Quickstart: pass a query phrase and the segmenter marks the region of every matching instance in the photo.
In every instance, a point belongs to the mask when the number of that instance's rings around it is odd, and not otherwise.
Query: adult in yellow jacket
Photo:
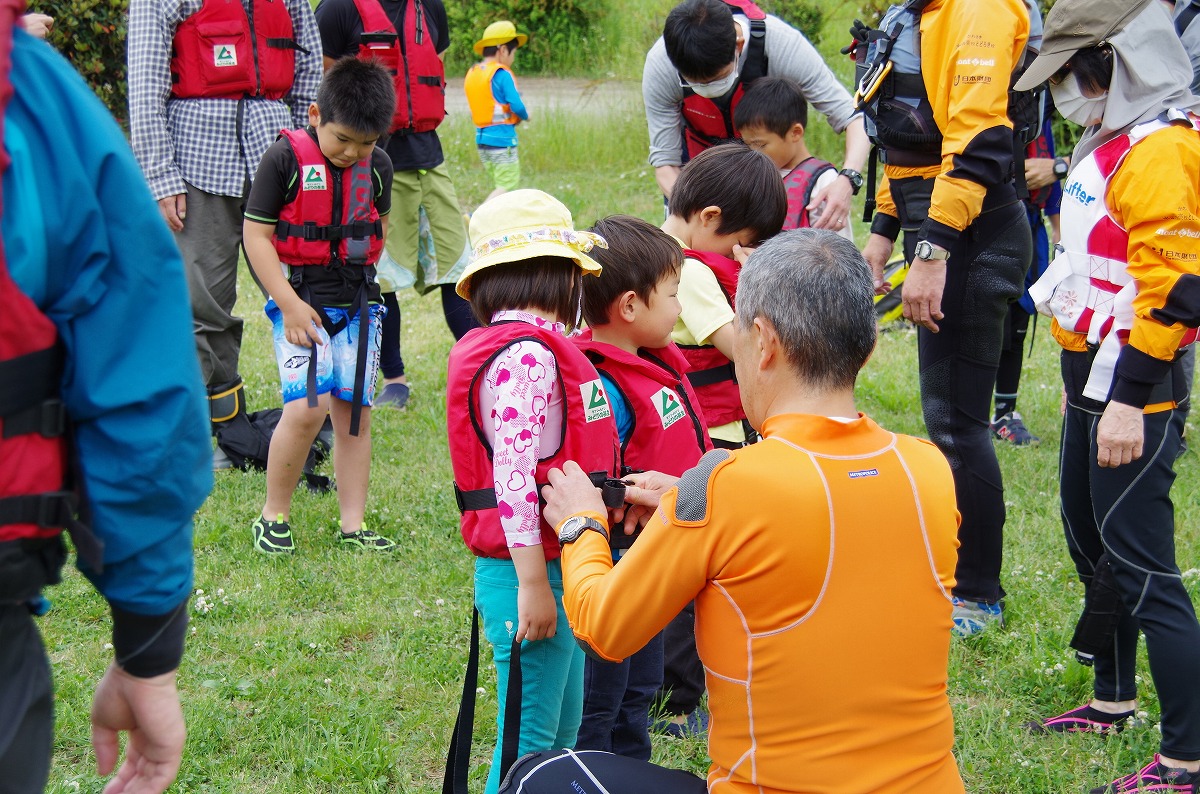
[[[885,431],[854,408],[853,382],[875,344],[871,274],[852,243],[829,231],[797,230],[775,237],[756,251],[741,272],[734,335],[735,364],[747,416],[765,440],[748,448],[710,451],[665,494],[634,548],[614,568],[604,535],[608,524],[597,492],[577,466],[550,473],[545,516],[557,524],[564,547],[565,606],[577,639],[593,654],[613,661],[634,652],[694,598],[697,646],[705,668],[710,710],[708,791],[719,794],[963,792],[953,753],[953,723],[946,689],[956,524],[952,479],[942,455],[928,442]],[[878,599],[906,604],[896,620],[872,627],[872,647],[904,647],[904,664],[885,664],[861,646],[861,605]],[[888,505],[888,521],[878,520],[881,504]]]
[[[1183,373],[1181,350],[1195,339],[1200,314],[1200,99],[1190,93],[1191,69],[1162,4],[1148,0],[1059,0],[1047,19],[1042,54],[1021,82],[1049,81],[1058,111],[1087,128],[1074,152],[1062,199],[1062,247],[1048,271],[1031,289],[1031,295],[1054,320],[1051,331],[1062,347],[1062,370],[1066,397],[1060,477],[1062,513],[1068,547],[1093,609],[1108,578],[1119,594],[1119,619],[1112,634],[1078,631],[1073,644],[1094,656],[1094,697],[1088,704],[1029,726],[1039,732],[1116,732],[1135,714],[1137,631],[1143,632],[1161,711],[1161,753],[1141,769],[1093,792],[1194,792],[1200,780],[1200,626],[1176,561],[1171,490],[1190,381]]]
[[[886,85],[867,100],[868,129],[879,146],[885,174],[877,195],[878,209],[864,254],[876,274],[876,287],[882,289],[882,273],[900,231],[904,231],[905,258],[912,263],[903,287],[904,316],[918,325],[919,364],[922,407],[929,436],[951,463],[962,521],[955,590],[955,631],[968,636],[1002,620],[1000,579],[1005,511],[1002,478],[989,431],[991,394],[1002,349],[1003,324],[1008,304],[1020,296],[1032,248],[1029,225],[1013,184],[1013,130],[1007,113],[1010,78],[1023,56],[1030,26],[1029,10],[1023,0],[931,0],[919,9],[893,5],[883,19],[884,30],[899,32]],[[913,135],[888,136],[886,132],[907,124],[903,134],[925,129],[924,142],[918,146]],[[919,25],[919,45],[904,46]]]

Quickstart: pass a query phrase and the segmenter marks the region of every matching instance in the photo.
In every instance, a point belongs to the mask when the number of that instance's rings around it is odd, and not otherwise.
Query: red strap
[[[397,32],[393,23],[386,13],[378,0],[354,0],[355,5],[362,20],[364,33],[389,33],[396,34]]]

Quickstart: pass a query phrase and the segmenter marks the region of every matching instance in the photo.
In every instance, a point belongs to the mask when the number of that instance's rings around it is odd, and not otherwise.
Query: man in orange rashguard
[[[598,492],[575,464],[550,472],[544,515],[557,527],[563,548],[565,605],[574,633],[587,652],[615,661],[637,650],[694,598],[698,652],[705,667],[710,713],[708,790],[714,794],[963,792],[953,753],[953,722],[946,688],[958,519],[949,464],[930,442],[887,432],[855,409],[854,384],[876,341],[871,271],[852,243],[828,231],[798,230],[775,237],[756,251],[741,272],[734,337],[735,367],[747,416],[765,440],[748,448],[712,451],[665,493],[637,543],[614,569],[607,542],[608,519]],[[904,648],[903,664],[887,663],[861,645],[861,605],[886,599],[907,605],[893,620],[873,625],[872,648]],[[664,475],[638,475],[626,498],[645,504]]]

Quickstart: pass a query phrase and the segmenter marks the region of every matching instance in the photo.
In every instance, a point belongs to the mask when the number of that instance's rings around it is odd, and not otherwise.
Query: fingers
[[[92,744],[96,756],[97,772],[99,776],[103,777],[112,773],[118,757],[118,745],[117,732],[109,728],[97,725],[93,723],[92,728]]]

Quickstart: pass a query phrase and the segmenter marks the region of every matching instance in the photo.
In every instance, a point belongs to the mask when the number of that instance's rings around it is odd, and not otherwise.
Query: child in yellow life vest
[[[476,141],[481,161],[494,187],[488,199],[518,188],[520,183],[520,169],[517,148],[516,125],[529,118],[528,112],[517,90],[512,68],[517,48],[524,45],[528,38],[526,34],[518,34],[512,21],[499,21],[487,26],[482,38],[474,44],[474,50],[484,60],[470,68],[465,78],[464,87],[473,121],[477,128]]]

